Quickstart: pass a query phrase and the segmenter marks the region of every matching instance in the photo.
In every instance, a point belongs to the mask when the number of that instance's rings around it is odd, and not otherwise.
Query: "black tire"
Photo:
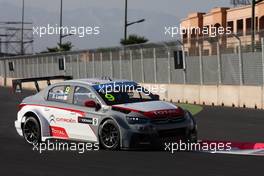
[[[100,145],[103,149],[112,150],[118,150],[120,147],[120,133],[118,125],[113,120],[109,119],[110,120],[106,120],[102,125],[100,125],[99,129],[99,133]]]
[[[188,135],[187,140],[189,143],[197,143],[198,141],[198,134],[196,130],[195,129],[191,131],[190,131]]]
[[[30,118],[27,118],[23,126],[23,135],[26,142],[31,145],[38,143],[41,141],[41,132],[40,125],[36,118],[32,117],[28,117]]]

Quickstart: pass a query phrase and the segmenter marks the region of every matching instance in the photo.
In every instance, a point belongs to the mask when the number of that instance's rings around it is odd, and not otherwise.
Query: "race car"
[[[24,137],[25,141],[30,144],[40,143],[50,139],[60,139],[72,141],[82,141],[94,143],[98,143],[101,148],[112,150],[138,148],[150,148],[154,146],[161,146],[166,141],[171,141],[182,140],[188,142],[197,142],[197,127],[196,122],[191,113],[171,103],[159,100],[159,96],[152,93],[134,81],[124,80],[98,79],[80,79],[78,80],[69,80],[58,83],[52,84],[35,95],[25,98],[19,106],[19,111],[15,123],[15,127],[19,135]]]

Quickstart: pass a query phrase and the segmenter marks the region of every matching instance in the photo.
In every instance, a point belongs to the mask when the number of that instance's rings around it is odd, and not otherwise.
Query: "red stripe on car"
[[[112,106],[112,108],[116,109],[120,109],[122,111],[120,112],[125,111],[129,112],[127,114],[131,112],[141,113],[142,114],[147,117],[152,118],[175,118],[184,116],[184,110],[179,107],[177,109],[173,109],[159,110],[143,112],[135,109],[128,108],[116,106]]]
[[[112,106],[112,109],[122,110],[121,111],[124,110],[122,111],[126,111],[130,113],[131,112],[142,113],[144,112],[141,112],[141,111],[129,108],[122,107],[116,106]]]

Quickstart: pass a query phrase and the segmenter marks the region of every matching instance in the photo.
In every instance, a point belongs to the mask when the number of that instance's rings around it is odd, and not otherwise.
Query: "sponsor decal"
[[[80,123],[89,124],[93,124],[93,118],[88,118],[84,117],[86,118],[78,117],[78,122]]]
[[[94,126],[98,126],[98,119],[97,118],[93,118],[93,124]]]
[[[50,132],[51,134],[50,135],[54,137],[62,138],[67,139],[69,138],[67,133],[65,129],[60,127],[52,126],[50,126]]]
[[[174,115],[179,115],[179,110],[177,109],[172,109],[170,110],[161,110],[153,112],[155,115],[159,116]]]
[[[98,119],[96,118],[92,118],[84,117],[86,118],[80,117],[78,117],[78,122],[80,123],[87,124],[91,125],[98,126]]]
[[[51,124],[52,123],[56,123],[55,120],[54,114],[53,116],[52,114],[49,118],[49,123]]]
[[[184,115],[184,111],[180,108],[176,109],[162,110],[155,111],[152,111],[143,113],[145,116],[153,118],[173,118],[180,117]]]
[[[71,119],[63,118],[56,118],[56,122],[60,122],[71,123],[77,123],[75,119],[69,118]]]

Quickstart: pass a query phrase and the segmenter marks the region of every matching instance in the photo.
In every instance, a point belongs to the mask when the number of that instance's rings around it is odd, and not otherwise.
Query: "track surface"
[[[133,175],[133,176],[140,175],[158,175],[162,176],[167,175],[184,175],[223,176],[228,175],[232,176],[241,175],[249,176],[263,174],[263,169],[264,157],[246,156],[184,152],[172,154],[166,152],[156,151],[129,151],[111,152],[107,151],[91,152],[80,154],[73,152],[46,152],[42,154],[32,151],[32,148],[23,141],[16,133],[13,123],[16,117],[17,106],[20,98],[13,95],[10,89],[0,88],[0,111],[1,115],[0,122],[0,175],[43,175],[47,176],[52,175],[56,176],[61,175],[67,176],[78,175],[120,175],[124,176]],[[264,142],[264,133],[263,129],[264,119],[264,111],[245,109],[222,108],[218,107],[204,107],[204,110],[196,116],[199,128],[199,135],[200,139],[239,141]]]

